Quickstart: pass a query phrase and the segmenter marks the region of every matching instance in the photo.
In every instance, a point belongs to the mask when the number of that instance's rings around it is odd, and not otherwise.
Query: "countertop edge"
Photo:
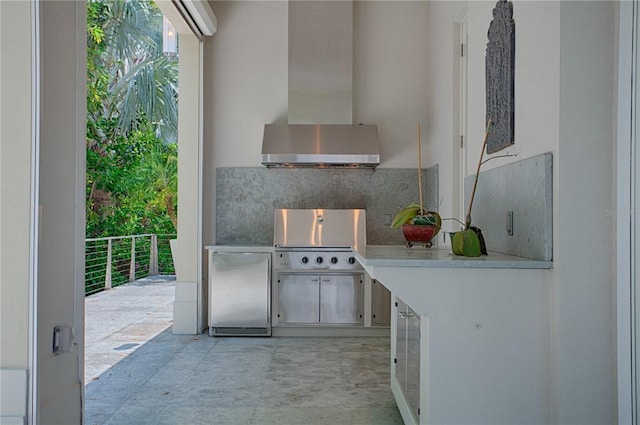
[[[273,246],[269,245],[209,245],[205,246],[206,251],[221,252],[238,252],[236,253],[247,252],[249,253],[254,252],[273,252],[274,250]]]
[[[470,258],[464,257],[458,257],[446,259],[440,258],[432,259],[408,258],[399,258],[385,257],[377,252],[375,256],[367,255],[367,247],[371,247],[375,249],[386,249],[390,251],[399,251],[405,247],[397,246],[374,245],[365,247],[364,254],[356,247],[353,247],[354,255],[364,267],[407,267],[430,268],[467,268],[490,269],[553,269],[553,261],[548,261],[529,259],[490,252],[488,256]],[[431,251],[434,253],[441,253],[446,252],[441,247],[439,251]],[[503,257],[496,259],[491,259],[492,255]]]

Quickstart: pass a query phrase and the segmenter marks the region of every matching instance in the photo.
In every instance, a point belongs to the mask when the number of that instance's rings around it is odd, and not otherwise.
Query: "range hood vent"
[[[376,125],[300,124],[266,124],[264,132],[262,158],[262,164],[269,167],[349,167],[354,168],[365,167],[372,168],[379,165],[379,152],[377,130]]]
[[[262,164],[269,167],[376,167],[379,163],[379,144],[376,125],[353,125],[352,117],[353,31],[353,3],[349,1],[289,1],[289,90],[288,124],[265,124],[262,151]]]

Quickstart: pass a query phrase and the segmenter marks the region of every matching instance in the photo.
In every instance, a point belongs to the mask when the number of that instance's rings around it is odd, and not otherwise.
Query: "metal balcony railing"
[[[155,275],[170,275],[175,273],[169,241],[175,238],[175,234],[158,235],[154,234],[146,234],[142,235],[121,236],[85,239],[85,296],[148,276]]]

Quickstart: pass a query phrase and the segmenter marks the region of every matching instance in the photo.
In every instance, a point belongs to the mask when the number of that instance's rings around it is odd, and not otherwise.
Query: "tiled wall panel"
[[[216,181],[216,244],[272,244],[274,212],[275,208],[325,208],[330,209],[365,208],[367,216],[367,243],[372,244],[405,244],[400,229],[391,229],[389,225],[392,215],[398,211],[398,207],[418,201],[417,170],[384,168],[374,169],[296,169],[252,167],[217,168]],[[422,174],[425,205],[436,210],[438,202],[438,165],[423,170]]]
[[[540,260],[552,261],[552,228],[553,212],[552,153],[545,153],[480,173],[478,184],[472,209],[472,225],[481,228],[488,250]],[[468,201],[475,177],[471,175],[465,179],[465,194]],[[507,213],[513,211],[513,235],[507,234]]]

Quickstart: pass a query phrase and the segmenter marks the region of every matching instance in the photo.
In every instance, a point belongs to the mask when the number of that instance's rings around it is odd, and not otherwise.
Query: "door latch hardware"
[[[70,351],[74,343],[73,327],[69,326],[55,326],[53,330],[52,352],[55,354],[65,353]]]

